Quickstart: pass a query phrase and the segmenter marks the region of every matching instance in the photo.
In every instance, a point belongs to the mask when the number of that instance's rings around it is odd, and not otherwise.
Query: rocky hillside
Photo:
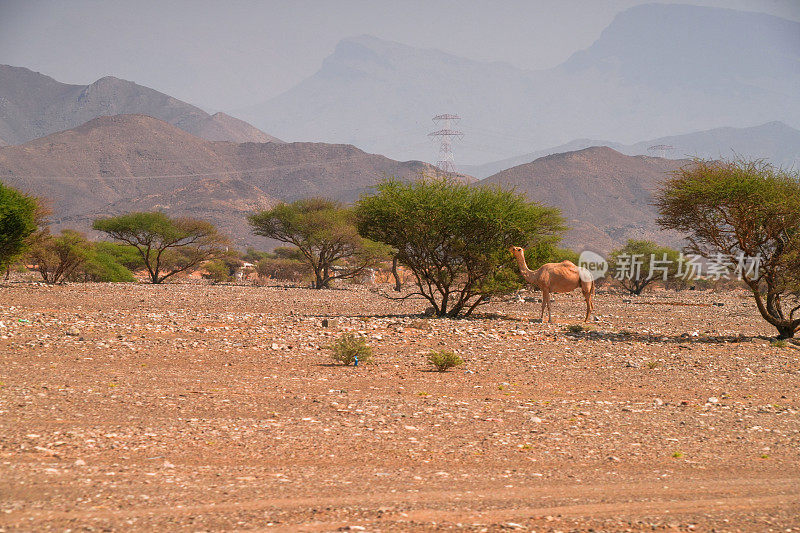
[[[0,148],[0,181],[49,200],[52,204],[54,226],[87,230],[94,218],[137,210],[161,209],[173,215],[186,215],[210,220],[234,237],[237,243],[263,245],[263,241],[250,235],[245,218],[249,212],[270,207],[279,201],[311,196],[325,196],[351,202],[387,175],[409,180],[434,170],[430,165],[416,161],[398,162],[379,155],[368,154],[351,146],[309,143],[238,143],[206,141],[159,120],[145,115],[120,115],[98,118],[71,130],[60,132],[20,145]]]
[[[24,68],[0,65],[0,138],[8,144],[20,144],[56,132],[76,127],[96,117],[121,114],[144,114],[166,121],[185,131],[209,140],[222,140],[236,142],[282,142],[245,122],[221,113],[211,115],[196,107],[154,90],[132,82],[112,77],[104,77],[87,86],[64,84],[44,75]]]
[[[610,141],[585,139],[578,139],[563,145],[481,165],[461,167],[464,172],[477,178],[481,179],[518,165],[526,163],[547,155],[567,152],[595,146],[607,146],[627,155],[655,155],[649,148],[656,145],[668,145],[674,148],[663,155],[668,158],[694,158],[715,159],[720,158],[735,159],[740,157],[750,159],[763,159],[775,165],[787,168],[800,168],[800,131],[778,121],[745,128],[724,127],[678,135],[652,139],[628,145]]]
[[[566,236],[564,244],[577,251],[588,249],[600,252],[607,252],[633,238],[654,240],[660,243],[676,246],[680,243],[680,235],[659,230],[654,222],[658,214],[652,204],[654,190],[669,173],[691,162],[687,160],[674,160],[645,156],[627,156],[607,147],[592,147],[581,150],[550,155],[506,170],[480,181],[512,188],[527,195],[529,199],[560,208],[571,229]]]

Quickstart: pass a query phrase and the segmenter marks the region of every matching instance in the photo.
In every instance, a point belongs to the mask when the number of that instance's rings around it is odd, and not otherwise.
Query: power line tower
[[[657,157],[666,158],[668,153],[674,150],[674,148],[672,145],[664,144],[657,145],[649,146],[648,151],[652,153]]]
[[[438,139],[440,143],[439,158],[436,165],[442,172],[455,173],[454,157],[452,150],[452,144],[454,140],[459,140],[463,138],[463,132],[453,129],[453,125],[459,121],[461,117],[454,114],[441,114],[433,117],[433,121],[439,129],[429,134],[429,138]]]

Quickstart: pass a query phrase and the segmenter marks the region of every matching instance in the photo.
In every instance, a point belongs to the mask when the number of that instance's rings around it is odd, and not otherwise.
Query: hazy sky
[[[521,68],[538,69],[556,65],[577,50],[588,47],[619,11],[647,1],[639,0],[371,0],[220,1],[78,0],[68,1],[0,0],[0,63],[28,67],[64,82],[86,84],[106,75],[132,80],[213,111],[234,109],[263,101],[285,90],[316,71],[342,37],[365,34],[422,47],[438,49],[477,60],[506,62]],[[680,3],[758,11],[800,21],[800,0],[685,0]]]

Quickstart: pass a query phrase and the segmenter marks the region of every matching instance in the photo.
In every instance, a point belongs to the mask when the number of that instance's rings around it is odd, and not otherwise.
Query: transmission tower
[[[649,146],[648,151],[652,153],[658,157],[665,158],[668,152],[670,152],[675,149],[672,145],[664,144],[657,145]]]
[[[460,140],[463,136],[463,132],[452,129],[453,125],[460,120],[460,116],[453,114],[441,114],[433,117],[433,121],[439,129],[429,134],[429,137],[436,139],[438,138],[440,143],[439,158],[436,165],[442,172],[455,173],[454,157],[452,150],[452,144],[454,140]]]

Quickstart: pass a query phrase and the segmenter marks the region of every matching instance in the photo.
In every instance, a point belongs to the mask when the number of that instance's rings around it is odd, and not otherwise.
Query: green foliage
[[[585,328],[581,325],[577,324],[573,324],[566,327],[567,331],[574,334],[578,334],[584,332]]]
[[[314,277],[313,271],[308,263],[292,259],[277,258],[267,259],[263,259],[257,263],[256,268],[259,277],[263,279],[271,278],[273,279],[297,282],[305,281]]]
[[[276,247],[273,251],[274,258],[283,259],[303,262],[305,258],[302,252],[299,248],[293,247]]]
[[[531,270],[535,270],[547,263],[558,263],[567,260],[572,262],[577,265],[579,261],[579,254],[569,249],[557,247],[555,243],[548,241],[544,241],[525,248],[525,255],[526,263]]]
[[[676,277],[680,267],[680,253],[676,250],[658,245],[652,241],[640,240],[629,240],[626,245],[611,252],[608,259],[609,265],[609,271],[630,294],[640,295],[645,288],[656,281],[666,282]]]
[[[356,334],[348,332],[344,334],[331,344],[329,348],[332,352],[332,359],[335,361],[344,365],[350,365],[358,361],[359,365],[372,362],[373,351],[364,338]]]
[[[27,255],[34,264],[46,283],[53,284],[65,281],[81,266],[86,262],[91,253],[91,246],[83,234],[72,230],[63,230],[59,236],[44,234],[38,237],[32,245]]]
[[[316,289],[327,288],[332,280],[354,278],[368,268],[374,267],[388,257],[388,248],[360,236],[356,229],[353,211],[332,200],[313,198],[279,205],[272,209],[250,216],[249,221],[255,234],[275,239],[296,247],[286,250],[276,249],[276,255],[283,259],[301,260],[309,265],[314,272]]]
[[[220,234],[212,224],[204,221],[187,218],[171,218],[160,212],[137,212],[94,221],[93,228],[105,233],[115,240],[136,248],[150,277],[150,281],[155,284],[161,283],[174,275],[194,268],[204,261],[224,256],[228,248],[228,240]]]
[[[450,350],[439,350],[429,352],[426,357],[426,360],[435,367],[438,372],[444,372],[449,369],[463,364],[464,362],[461,356]]]
[[[203,275],[204,278],[212,280],[214,283],[218,283],[230,281],[232,277],[229,267],[221,260],[217,259],[209,262],[203,265],[205,272]]]
[[[248,247],[245,252],[245,253],[241,258],[243,261],[251,263],[256,264],[263,259],[272,258],[276,256],[268,252],[260,251],[255,249],[251,247]]]
[[[78,280],[98,282],[132,282],[136,281],[131,271],[125,265],[120,262],[119,256],[104,250],[104,247],[98,245],[110,243],[92,243],[87,252],[86,259],[75,271],[69,278],[71,280]]]
[[[564,229],[558,210],[527,202],[521,195],[495,187],[473,186],[451,180],[426,179],[407,184],[394,179],[379,184],[377,195],[362,197],[356,208],[359,232],[364,236],[395,248],[398,261],[413,273],[421,295],[429,301],[437,316],[467,316],[492,295],[510,292],[521,286],[516,266],[508,253],[509,246],[559,242],[558,234]]]
[[[205,263],[203,266],[204,272],[203,277],[211,280],[215,283],[227,282],[233,280],[236,273],[242,266],[242,261],[239,257],[237,252],[232,251],[216,259]]]
[[[658,222],[661,227],[688,234],[687,252],[710,259],[727,261],[737,265],[741,257],[761,257],[758,272],[743,271],[743,280],[750,288],[761,316],[778,330],[779,338],[791,338],[800,330],[800,174],[779,169],[761,161],[698,161],[678,171],[661,187],[656,196],[656,204],[660,212]]]
[[[0,182],[0,269],[5,271],[11,263],[17,260],[25,250],[28,243],[28,238],[37,230],[37,217],[38,205],[36,199],[5,185]]]
[[[96,253],[112,257],[114,262],[124,267],[130,272],[134,272],[145,267],[141,256],[137,248],[133,246],[101,241],[93,243]]]

